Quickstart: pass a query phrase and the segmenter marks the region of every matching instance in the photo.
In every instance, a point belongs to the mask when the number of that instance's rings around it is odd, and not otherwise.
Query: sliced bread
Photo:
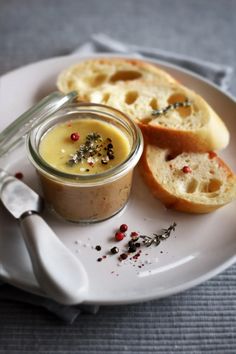
[[[135,82],[136,85],[139,85],[140,80],[154,80],[159,84],[176,82],[176,80],[170,75],[156,66],[140,60],[133,59],[133,60],[122,58],[99,58],[93,59],[85,60],[71,66],[59,74],[57,81],[57,86],[59,90],[66,93],[75,89],[78,93],[79,99],[87,102],[89,94],[95,90],[101,89],[107,84],[114,86],[119,82]]]
[[[218,150],[226,147],[229,142],[229,133],[224,123],[204,99],[192,91],[182,86],[170,75],[156,66],[140,60],[132,60],[121,58],[99,58],[82,61],[64,70],[58,77],[57,86],[61,91],[66,93],[72,90],[78,90],[79,100],[108,105],[120,110],[129,116],[139,125],[149,142],[164,148],[168,147],[177,151],[201,151]],[[187,100],[189,106],[183,106]],[[156,116],[152,115],[153,111],[156,111]]]
[[[141,172],[145,180],[153,193],[158,199],[164,203],[167,208],[172,208],[180,211],[192,213],[208,213],[233,201],[236,197],[236,177],[226,163],[213,152],[205,153],[190,153],[184,152],[178,155],[173,155],[169,149],[162,149],[153,145],[147,144],[143,154],[140,166]]]
[[[138,84],[135,82],[120,82],[115,85],[106,84],[101,88],[89,93],[87,97],[90,102],[106,104],[124,112],[136,122],[140,127],[150,143],[155,144],[161,147],[166,147],[174,149],[178,151],[203,151],[216,150],[224,148],[229,144],[229,133],[224,123],[204,99],[191,90],[175,83],[165,83],[159,84],[158,81],[149,81],[140,79]],[[155,116],[152,113],[157,112],[165,111]],[[185,106],[185,102],[189,103]]]

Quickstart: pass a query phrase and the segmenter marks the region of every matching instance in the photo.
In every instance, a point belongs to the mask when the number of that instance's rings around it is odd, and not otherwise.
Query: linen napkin
[[[140,58],[156,59],[177,65],[184,68],[192,71],[210,80],[225,90],[229,89],[230,80],[232,77],[233,71],[232,67],[209,62],[154,48],[148,48],[131,44],[126,44],[118,41],[104,34],[100,33],[91,36],[91,38],[76,49],[72,54],[76,53],[90,55],[88,54],[101,53],[107,54],[112,53],[118,53],[128,54]],[[67,323],[72,323],[81,313],[88,313],[95,314],[99,308],[98,306],[88,306],[84,305],[72,306],[61,305],[50,299],[31,294],[4,283],[0,283],[0,299],[4,300],[18,301],[31,304],[31,305],[40,306],[46,309]]]
[[[72,324],[77,317],[81,314],[85,313],[92,314],[96,314],[99,308],[98,306],[92,305],[81,305],[73,306],[63,305],[58,303],[51,299],[35,295],[19,289],[13,286],[4,283],[0,283],[0,300],[14,301],[21,302],[36,306],[42,307],[44,308],[65,322],[65,323]]]

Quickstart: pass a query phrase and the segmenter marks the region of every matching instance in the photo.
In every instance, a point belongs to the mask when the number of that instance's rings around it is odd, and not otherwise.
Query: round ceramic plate
[[[192,287],[214,276],[228,267],[236,260],[236,248],[235,233],[236,227],[235,202],[207,215],[190,215],[165,209],[161,203],[153,197],[136,170],[131,196],[127,207],[111,219],[97,224],[83,226],[62,221],[46,210],[44,217],[67,247],[81,260],[87,272],[89,280],[89,289],[86,295],[85,303],[108,304],[116,304],[129,303],[167,296]],[[1,114],[0,131],[20,114],[44,96],[56,89],[55,84],[58,73],[70,65],[86,58],[77,55],[50,59],[27,66],[4,75],[0,80],[0,107]],[[3,280],[35,293],[42,293],[33,275],[31,264],[16,221],[0,205],[0,276]],[[183,84],[201,94],[213,107],[224,120],[231,133],[230,145],[220,154],[231,166],[236,171],[235,153],[236,149],[236,122],[235,118],[236,104],[232,98],[220,91],[217,87],[189,72],[167,64],[153,62],[167,71]],[[178,223],[176,229],[167,240],[161,242],[159,246],[141,247],[141,253],[137,260],[130,256],[126,261],[119,261],[118,255],[111,255],[108,250],[117,245],[121,252],[126,250],[130,232],[135,231],[150,236],[169,226],[174,222]],[[20,171],[24,173],[24,181],[36,190],[40,190],[35,172],[27,159],[24,144],[1,161],[1,166],[13,174]],[[122,223],[128,224],[129,228],[126,238],[117,244],[114,239],[114,233]],[[95,249],[96,245],[101,245],[101,252]],[[96,261],[101,257],[102,262]]]

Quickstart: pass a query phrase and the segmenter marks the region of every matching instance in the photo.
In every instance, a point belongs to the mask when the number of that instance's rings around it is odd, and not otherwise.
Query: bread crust
[[[188,98],[202,113],[206,121],[202,126],[187,130],[173,128],[170,126],[166,127],[158,124],[155,119],[147,124],[139,123],[141,129],[151,144],[155,144],[160,147],[167,148],[180,152],[184,151],[195,152],[205,152],[213,150],[219,150],[224,148],[228,145],[230,136],[227,127],[221,119],[204,99],[193,91],[186,88],[180,85],[177,86],[177,91],[185,94]]]
[[[227,176],[227,180],[231,188],[228,199],[226,198],[221,202],[215,203],[211,203],[204,201],[200,202],[194,199],[194,196],[191,200],[181,195],[176,195],[168,189],[168,186],[161,183],[157,178],[150,163],[148,156],[150,145],[146,144],[145,145],[144,151],[139,165],[141,174],[154,196],[158,198],[168,209],[174,209],[178,211],[197,214],[209,213],[225,205],[233,200],[236,196],[236,176],[225,162],[217,156],[215,158],[217,159],[219,167],[223,168]],[[160,166],[160,168],[167,168],[164,166]]]

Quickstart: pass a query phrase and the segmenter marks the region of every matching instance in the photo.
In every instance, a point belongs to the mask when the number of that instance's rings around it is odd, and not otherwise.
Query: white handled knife
[[[88,287],[88,277],[82,264],[77,257],[70,252],[59,239],[49,226],[38,213],[42,210],[43,202],[41,197],[24,183],[18,179],[9,175],[5,171],[0,169],[0,198],[3,204],[10,213],[19,221],[25,243],[30,256],[35,276],[39,284],[46,295],[60,303],[71,305],[83,302],[85,298]]]

